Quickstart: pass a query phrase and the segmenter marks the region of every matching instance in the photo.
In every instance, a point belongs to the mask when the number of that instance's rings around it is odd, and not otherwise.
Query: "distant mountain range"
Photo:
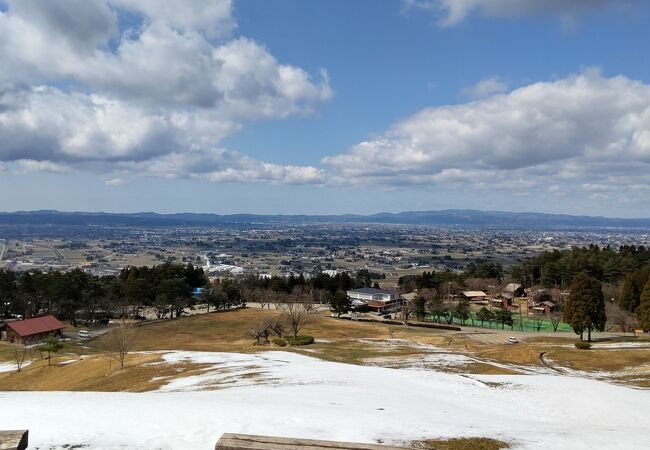
[[[241,214],[223,215],[203,213],[190,213],[160,214],[151,212],[131,213],[116,213],[64,212],[49,210],[8,212],[0,214],[0,225],[38,225],[115,226],[146,227],[243,225],[258,224],[303,224],[332,223],[428,225],[449,226],[453,225],[488,228],[545,229],[572,228],[597,228],[650,229],[650,218],[633,219],[522,212],[508,212],[450,209],[434,211],[413,211],[397,213],[380,213],[369,215],[269,215]]]

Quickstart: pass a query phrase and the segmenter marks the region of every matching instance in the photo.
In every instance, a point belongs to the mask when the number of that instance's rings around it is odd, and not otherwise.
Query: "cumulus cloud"
[[[650,158],[650,85],[621,76],[606,78],[594,69],[554,81],[535,83],[512,91],[465,104],[426,108],[398,122],[382,135],[354,146],[344,153],[326,158],[322,161],[335,169],[340,179],[363,180],[363,183],[392,184],[462,183],[479,186],[483,183],[491,187],[530,188],[560,183],[579,190],[581,181],[593,186],[596,180],[609,186],[647,183]]]
[[[171,114],[152,114],[127,103],[95,94],[67,93],[52,87],[40,86],[30,89],[17,89],[0,94],[0,159],[7,161],[25,159],[70,162],[89,160],[143,159],[172,150],[183,143],[182,129],[175,124]]]
[[[121,168],[127,171],[165,178],[175,178],[188,176],[197,179],[203,179],[215,182],[267,182],[277,184],[324,184],[327,180],[327,174],[323,171],[311,166],[281,165],[263,162],[234,151],[216,148],[205,151],[177,152],[168,154],[143,162],[125,162],[120,164]]]
[[[508,86],[506,82],[497,77],[490,77],[480,81],[474,85],[465,88],[461,90],[461,95],[465,97],[476,99],[487,97],[491,95],[506,92]]]
[[[156,105],[167,104],[218,109],[226,117],[238,116],[248,119],[281,117],[308,110],[331,97],[327,72],[321,72],[319,81],[314,81],[308,73],[296,67],[279,63],[264,47],[249,39],[241,38],[216,44],[203,33],[206,23],[221,23],[209,12],[214,9],[223,16],[221,21],[229,20],[230,2],[222,0],[207,2],[167,2],[155,9],[153,3],[128,0],[110,1],[124,8],[133,8],[150,15],[138,29],[123,31],[114,50],[103,46],[117,25],[116,13],[103,1],[83,0],[80,17],[101,15],[107,24],[97,26],[96,35],[90,40],[85,21],[67,23],[51,11],[67,12],[70,17],[78,19],[77,12],[64,1],[28,0],[24,2],[12,2],[8,11],[0,14],[0,55],[12,64],[0,66],[0,81],[22,83],[27,80],[46,81],[75,81],[89,88]]]
[[[0,161],[29,160],[46,164],[75,165],[110,171],[110,165],[149,162],[151,168],[166,158],[211,159],[223,138],[242,128],[249,120],[276,119],[310,112],[333,95],[325,69],[314,77],[299,67],[281,63],[262,45],[246,37],[230,38],[235,25],[231,0],[197,0],[160,2],[147,0],[9,0],[6,11],[0,11],[0,133]],[[256,170],[246,172],[241,178],[258,176],[262,179],[312,182],[311,168],[283,167],[253,160],[233,151],[231,159],[220,159],[219,176],[205,177],[213,180],[226,179],[241,168],[237,164],[258,165]],[[141,18],[127,29],[119,18],[126,13]],[[183,176],[177,169],[174,176]]]
[[[236,26],[235,22],[232,16],[232,0],[211,1],[199,0],[182,0],[180,8],[178,2],[153,0],[108,0],[112,5],[141,13],[149,20],[162,23],[181,31],[193,30],[203,32],[209,37],[227,37]]]
[[[628,5],[629,1],[613,0],[404,0],[405,8],[415,10],[423,10],[433,14],[438,19],[440,26],[454,26],[466,19],[469,15],[476,14],[489,17],[507,17],[540,14],[550,14],[565,18],[570,18],[580,13],[607,6],[620,7]]]

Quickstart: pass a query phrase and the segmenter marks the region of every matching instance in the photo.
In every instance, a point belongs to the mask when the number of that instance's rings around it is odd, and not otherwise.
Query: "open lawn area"
[[[648,340],[628,338],[597,343],[592,350],[576,350],[573,335],[539,336],[514,345],[505,343],[507,333],[485,335],[471,329],[458,332],[335,319],[324,313],[314,316],[300,334],[315,336],[313,345],[279,347],[272,343],[256,346],[248,331],[258,321],[278,316],[279,311],[245,308],[139,325],[137,338],[121,369],[115,354],[105,351],[107,335],[81,342],[73,339],[49,363],[35,350],[20,373],[11,368],[11,347],[0,344],[0,402],[8,407],[0,409],[0,423],[15,428],[28,425],[38,448],[62,449],[77,446],[85,448],[212,448],[222,432],[232,432],[394,444],[419,449],[582,448],[614,445],[625,439],[627,449],[644,448],[649,430],[640,406],[647,404],[648,386]],[[574,427],[574,410],[559,405],[572,404],[589,417]],[[612,408],[622,412],[614,428],[607,413]],[[57,404],[56,410],[42,409],[43,404]],[[85,425],[87,416],[95,418],[90,426]],[[74,328],[65,328],[69,335],[74,335]]]
[[[488,340],[479,333],[462,331],[458,332],[334,319],[327,314],[315,315],[301,333],[315,337],[315,343],[309,346],[283,347],[283,351],[295,352],[329,361],[394,368],[422,368],[453,373],[509,375],[507,374],[561,373],[647,386],[650,379],[650,341],[625,339],[621,342],[599,343],[591,350],[578,350],[573,347],[574,335],[532,337],[514,345],[505,343],[505,337],[492,330]],[[191,364],[176,366],[165,363],[153,365],[164,351],[198,351],[254,353],[281,349],[272,343],[257,346],[248,333],[254,323],[280,315],[276,310],[244,309],[199,315],[145,324],[138,328],[138,336],[126,360],[126,368],[122,370],[111,353],[104,351],[106,335],[86,342],[70,341],[53,359],[51,368],[36,350],[32,354],[34,361],[17,374],[11,368],[12,354],[9,345],[0,345],[0,390],[60,390],[143,391],[156,389],[167,379],[186,376],[202,367]],[[69,327],[65,330],[71,335],[75,335],[75,328]]]

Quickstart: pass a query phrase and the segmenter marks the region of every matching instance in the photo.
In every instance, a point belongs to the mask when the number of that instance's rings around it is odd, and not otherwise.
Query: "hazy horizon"
[[[610,219],[650,220],[650,217],[638,216],[623,217],[625,216],[589,215],[531,211],[531,210],[516,211],[496,210],[485,210],[469,208],[446,208],[444,209],[391,211],[385,210],[372,212],[364,214],[352,213],[258,213],[244,211],[230,212],[196,211],[183,211],[163,212],[151,210],[118,211],[96,210],[67,210],[45,209],[4,211],[0,211],[0,214],[58,213],[65,214],[101,214],[118,215],[137,214],[178,215],[204,215],[227,216],[247,215],[254,216],[306,216],[310,217],[327,216],[345,216],[349,215],[363,217],[385,214],[392,214],[396,215],[405,214],[456,212],[473,212],[483,214],[526,214],[556,216],[583,217]]]

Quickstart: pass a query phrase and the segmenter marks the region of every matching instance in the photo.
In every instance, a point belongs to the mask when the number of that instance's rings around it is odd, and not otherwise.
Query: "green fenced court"
[[[554,332],[553,327],[550,321],[545,319],[535,319],[523,316],[520,324],[520,318],[516,313],[513,314],[514,326],[505,325],[503,329],[508,330],[532,332]],[[502,324],[493,321],[481,323],[476,317],[475,313],[471,311],[470,316],[463,324],[457,317],[453,318],[452,324],[463,326],[472,326],[493,329],[502,329]],[[571,332],[573,331],[570,325],[561,321],[557,328],[557,332]],[[426,315],[423,321],[446,324],[449,323],[444,319],[435,321],[433,315]]]

